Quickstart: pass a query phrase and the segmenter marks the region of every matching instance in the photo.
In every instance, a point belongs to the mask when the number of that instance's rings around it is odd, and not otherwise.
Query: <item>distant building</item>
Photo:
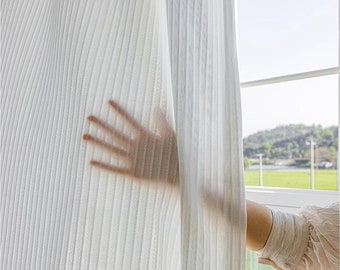
[[[333,167],[333,163],[328,161],[324,161],[320,162],[320,163],[318,167],[324,169],[329,169]]]

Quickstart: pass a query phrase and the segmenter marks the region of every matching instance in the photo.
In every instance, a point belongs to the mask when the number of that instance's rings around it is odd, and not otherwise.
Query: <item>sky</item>
[[[330,68],[338,66],[338,0],[275,0],[238,0],[237,5],[237,37],[240,80],[244,82],[309,71]],[[319,124],[325,127],[338,124],[338,104],[339,100],[338,75],[332,75],[315,78],[241,89],[243,128],[244,137],[259,131],[273,128],[280,125],[289,124]]]

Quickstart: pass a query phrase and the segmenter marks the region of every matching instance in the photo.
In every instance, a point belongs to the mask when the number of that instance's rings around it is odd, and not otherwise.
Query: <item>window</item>
[[[327,194],[319,197],[327,197],[330,191],[320,190],[338,190],[338,122],[339,82],[338,1],[329,1],[326,6],[322,0],[307,0],[297,1],[239,0],[238,5],[238,49],[242,104],[245,166],[245,178],[248,198],[252,198],[253,189],[259,192],[264,189],[249,186],[265,186],[265,194],[281,193],[281,199],[288,195],[271,187],[286,187],[296,189],[316,189],[319,194]],[[254,253],[247,252],[247,269],[273,269],[258,264]]]
[[[336,190],[337,186],[338,104],[338,14],[337,1],[333,1],[326,6],[321,0],[305,1],[258,1],[240,0],[238,8],[238,39],[242,102],[245,164],[248,169],[245,176],[247,184],[299,188],[308,188],[312,186],[317,189]],[[297,172],[289,175],[288,170]],[[285,174],[289,179],[281,179]],[[274,171],[279,168],[280,173]],[[310,184],[313,179],[315,184]],[[312,141],[313,147],[309,147]]]
[[[322,0],[302,0],[298,1],[290,0],[280,1],[258,0],[254,1],[246,0],[240,0],[238,3],[238,47],[241,81],[243,82],[275,77],[291,74],[330,68],[338,66],[338,1],[328,1],[326,6]]]

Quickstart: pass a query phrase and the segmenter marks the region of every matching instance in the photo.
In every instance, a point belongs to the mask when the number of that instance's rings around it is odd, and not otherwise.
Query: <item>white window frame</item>
[[[301,207],[309,203],[315,205],[324,206],[332,202],[339,200],[340,173],[339,172],[339,159],[340,155],[338,150],[337,188],[338,191],[305,190],[298,189],[280,188],[260,187],[246,186],[246,194],[247,198],[266,205],[273,208],[276,208],[291,212],[296,212]],[[252,81],[244,82],[240,84],[241,89],[244,88],[253,87],[291,81],[338,74],[338,87],[339,89],[340,82],[339,67],[334,67],[326,69],[317,70],[301,73],[297,73],[283,76],[275,77]],[[340,96],[338,93],[339,105],[340,103]],[[339,116],[340,114],[340,107],[339,109]]]
[[[305,189],[279,188],[274,187],[252,186],[246,186],[246,199],[260,203],[274,209],[297,214],[302,207],[309,205],[314,205],[323,207],[340,200],[340,169],[339,171],[340,163],[340,154],[338,148],[337,175],[337,186],[336,191],[315,190]],[[253,87],[278,83],[324,76],[334,75],[338,75],[338,123],[338,128],[340,125],[340,77],[339,66],[323,69],[310,71],[263,79],[243,82],[240,83],[241,92],[245,88]],[[338,41],[338,46],[339,58],[340,56],[340,44]],[[338,14],[338,25],[340,30],[340,19]],[[340,140],[340,134],[338,131],[338,140]]]
[[[340,185],[339,181],[340,177],[339,168],[339,150],[338,153],[337,185],[337,191],[306,190],[298,189],[280,188],[260,187],[246,186],[246,198],[264,204],[272,208],[275,208],[290,212],[296,213],[299,208],[305,205],[312,204],[322,206],[324,206],[332,202],[339,200],[339,187]],[[339,89],[340,82],[339,67],[333,67],[328,69],[316,70],[302,73],[298,73],[282,76],[252,81],[244,82],[240,84],[241,89],[244,88],[253,87],[290,81],[338,74],[338,87]],[[340,103],[340,96],[338,93],[339,105]],[[340,114],[340,107],[339,109],[339,116]]]
[[[279,83],[311,78],[325,76],[334,75],[338,74],[338,105],[339,103],[338,110],[338,129],[340,125],[340,73],[339,66],[335,66],[337,67],[332,67],[324,69],[316,70],[309,71],[300,73],[295,73],[287,75],[268,78],[257,80],[242,82],[240,84],[241,92],[243,88],[246,88],[260,86],[271,84]],[[337,185],[336,189],[338,194],[337,200],[339,200],[340,182],[340,169],[339,171],[340,163],[340,152],[338,148],[337,169]],[[340,61],[340,41],[339,43],[340,35],[339,31],[338,40],[338,64]],[[238,44],[238,20],[236,20],[236,38]],[[340,29],[340,13],[338,13],[338,29]],[[340,134],[338,131],[338,141],[340,141]],[[259,189],[266,189],[262,185]],[[323,191],[317,190],[318,194]],[[238,8],[236,2],[236,11]],[[251,188],[247,186],[246,189]],[[284,189],[277,189],[282,191]]]

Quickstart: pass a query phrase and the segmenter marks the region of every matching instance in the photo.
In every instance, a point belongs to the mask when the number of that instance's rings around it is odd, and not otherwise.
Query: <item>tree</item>
[[[244,167],[245,169],[250,168],[248,167],[252,165],[251,162],[248,157],[244,157]]]
[[[264,143],[263,148],[264,148],[264,152],[267,157],[271,157],[272,146],[271,144],[267,142],[268,143]]]

